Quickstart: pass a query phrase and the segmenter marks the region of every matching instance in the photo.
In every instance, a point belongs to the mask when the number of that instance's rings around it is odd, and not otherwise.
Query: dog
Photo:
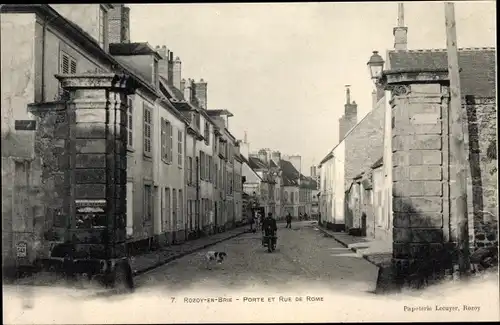
[[[211,269],[211,265],[214,263],[218,264],[222,264],[224,260],[227,256],[227,253],[223,252],[215,251],[209,251],[204,254],[204,255],[207,269]]]

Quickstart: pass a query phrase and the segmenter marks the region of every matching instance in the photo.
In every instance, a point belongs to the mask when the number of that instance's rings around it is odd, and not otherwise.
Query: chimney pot
[[[166,46],[164,45],[161,47],[166,49]]]

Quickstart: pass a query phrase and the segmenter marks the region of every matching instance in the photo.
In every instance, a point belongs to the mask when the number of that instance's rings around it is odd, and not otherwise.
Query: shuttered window
[[[183,132],[180,130],[178,130],[178,167],[181,168],[182,168],[183,156]]]
[[[153,129],[152,120],[152,109],[145,103],[143,103],[144,119],[144,154],[148,156],[152,156],[152,127]]]

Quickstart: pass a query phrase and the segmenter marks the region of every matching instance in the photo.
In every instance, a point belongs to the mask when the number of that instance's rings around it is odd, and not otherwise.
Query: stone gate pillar
[[[86,74],[84,75],[57,75],[61,85],[69,94],[69,100],[66,104],[69,130],[66,146],[68,157],[68,169],[65,175],[65,181],[67,188],[65,211],[67,218],[67,226],[66,239],[76,243],[76,250],[91,250],[102,258],[111,258],[125,255],[126,221],[126,181],[127,177],[126,150],[127,95],[133,91],[130,79],[126,76],[120,76],[113,74]]]
[[[449,268],[452,260],[453,244],[456,240],[456,232],[450,230],[450,202],[449,198],[448,141],[449,130],[447,113],[449,100],[448,91],[448,70],[416,71],[398,71],[386,72],[384,76],[387,88],[392,92],[392,133],[393,229],[393,254],[392,265],[397,284],[416,283],[443,274],[444,270]]]

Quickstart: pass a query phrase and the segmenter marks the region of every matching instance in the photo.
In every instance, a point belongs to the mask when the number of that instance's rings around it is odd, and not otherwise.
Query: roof
[[[379,158],[371,167],[373,169],[375,169],[382,166],[383,164],[383,157]]]
[[[110,54],[119,56],[136,55],[152,55],[156,56],[158,60],[163,59],[158,52],[146,42],[137,42],[133,43],[109,43],[109,50]]]
[[[280,160],[280,167],[282,171],[282,177],[284,185],[285,186],[297,186],[299,185],[297,181],[300,177],[301,175],[295,168],[292,164],[292,163],[286,160]]]
[[[270,164],[271,167],[276,168],[279,166],[274,162],[275,161],[271,159]]]
[[[318,189],[318,185],[316,181],[311,177],[307,177],[303,175],[301,175],[301,180],[300,187],[303,188],[314,190],[316,190]]]
[[[225,109],[209,109],[211,110],[206,110],[207,114],[211,116],[216,116],[225,115],[229,117],[235,116],[232,113]]]
[[[496,61],[495,57],[496,53],[496,48],[463,48],[458,50],[458,61],[460,69],[460,79],[462,96],[471,95],[482,97],[495,97],[496,91]],[[388,54],[390,65],[390,70],[411,69],[425,69],[438,70],[443,69],[447,70],[447,51],[443,49],[435,50],[399,50],[389,51]]]
[[[249,160],[249,165],[252,169],[257,170],[263,169],[267,169],[267,165],[261,160],[257,157],[249,157],[248,162]]]
[[[160,76],[160,82],[163,87],[168,91],[169,95],[176,99],[175,100],[179,101],[183,101],[185,100],[183,94],[180,90],[173,86],[169,84],[168,80],[165,78],[166,77]]]

